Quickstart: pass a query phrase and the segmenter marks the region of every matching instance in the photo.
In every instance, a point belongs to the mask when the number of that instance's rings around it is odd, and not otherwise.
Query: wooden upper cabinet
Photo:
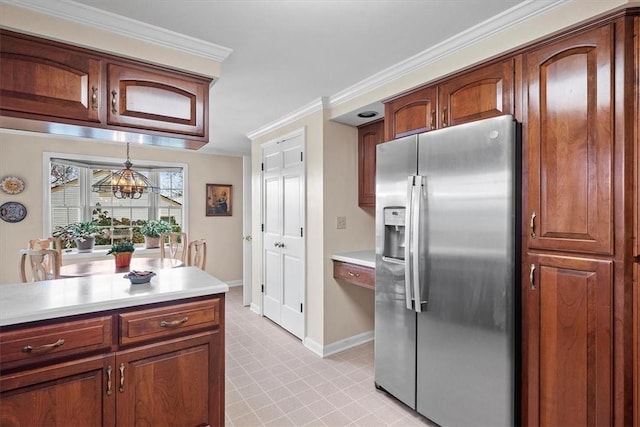
[[[145,143],[198,149],[208,142],[208,107],[211,78],[141,62],[89,49],[1,29],[2,42],[0,46],[1,63],[0,72],[0,114],[3,126],[17,129],[71,135],[80,135],[103,139],[119,139],[123,137]],[[38,122],[54,123],[60,126],[48,126]]]
[[[20,117],[26,115],[39,115],[49,120],[62,119],[69,119],[93,122],[100,122],[102,64],[99,58],[65,49],[53,44],[16,37],[3,33],[0,48],[1,69],[0,74],[0,107],[2,114]]]
[[[613,254],[614,205],[612,180],[614,143],[613,78],[613,23],[546,45],[525,55],[524,61],[527,104],[527,139],[526,162],[528,189],[527,205],[523,213],[529,227],[527,234],[529,248],[605,254]]]
[[[375,180],[376,170],[376,146],[383,141],[384,123],[383,119],[358,127],[358,182],[359,206],[364,207],[371,207],[375,206],[376,192],[376,184]]]
[[[109,99],[108,116],[108,124],[171,132],[196,136],[204,136],[206,123],[205,109],[205,101],[208,97],[208,82],[177,77],[166,72],[149,70],[129,65],[108,64],[108,95]]]
[[[435,86],[428,86],[385,102],[385,120],[384,124],[385,132],[385,140],[391,140],[402,137],[435,129],[436,125],[436,90]]]
[[[502,62],[485,66],[462,74],[438,85],[438,128],[445,127],[507,114],[513,114],[514,78],[513,60],[509,59]]]
[[[612,409],[613,393],[613,352],[612,348],[613,322],[612,296],[613,292],[613,261],[538,255],[529,255],[528,260],[534,271],[525,268],[522,292],[526,309],[523,315],[523,367],[528,373],[528,380],[524,382],[523,425],[536,426],[614,426]]]

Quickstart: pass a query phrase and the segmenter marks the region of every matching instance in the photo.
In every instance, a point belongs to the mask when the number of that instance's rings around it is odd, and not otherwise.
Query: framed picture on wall
[[[224,184],[206,184],[206,216],[232,216],[232,185]]]

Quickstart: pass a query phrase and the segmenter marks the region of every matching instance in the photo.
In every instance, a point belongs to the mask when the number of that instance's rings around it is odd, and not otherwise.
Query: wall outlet
[[[336,228],[339,229],[346,229],[346,216],[340,216],[336,217]]]

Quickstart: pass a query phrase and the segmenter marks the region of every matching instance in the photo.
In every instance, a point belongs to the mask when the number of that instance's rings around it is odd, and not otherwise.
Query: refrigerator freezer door
[[[426,311],[417,315],[417,410],[428,418],[443,426],[505,426],[514,424],[514,313],[516,229],[515,224],[515,178],[516,154],[515,123],[511,116],[503,116],[426,133],[420,136],[418,173],[427,177],[427,195],[422,254],[427,304]]]
[[[377,145],[376,200],[376,274],[375,297],[375,383],[415,410],[415,379],[416,313],[407,308],[405,276],[405,256],[392,258],[384,255],[394,252],[393,248],[385,248],[385,243],[394,242],[391,238],[385,238],[385,233],[394,232],[393,224],[385,226],[385,211],[393,213],[404,213],[408,209],[407,192],[407,180],[409,175],[415,175],[417,166],[417,137],[413,136]],[[403,219],[397,226],[408,226]],[[407,229],[404,233],[405,242],[408,238]]]

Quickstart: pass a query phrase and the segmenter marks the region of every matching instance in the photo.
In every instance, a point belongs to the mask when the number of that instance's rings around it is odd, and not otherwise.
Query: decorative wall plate
[[[26,217],[27,213],[26,207],[22,204],[17,202],[6,202],[0,206],[0,218],[7,222],[14,223],[22,221]]]
[[[25,187],[24,181],[20,178],[15,176],[4,176],[0,181],[0,189],[6,193],[12,195],[21,193]]]

